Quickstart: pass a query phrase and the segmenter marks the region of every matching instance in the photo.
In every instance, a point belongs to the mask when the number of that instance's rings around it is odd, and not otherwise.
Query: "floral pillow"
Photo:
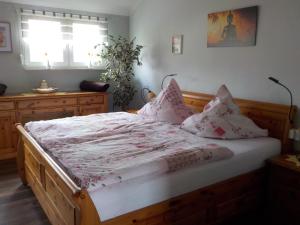
[[[172,79],[166,89],[162,90],[158,96],[152,101],[146,104],[142,109],[137,112],[138,114],[143,116],[152,118],[158,121],[162,121],[169,122],[173,124],[180,124],[187,118],[194,113],[184,104],[182,95],[179,87],[176,81]]]
[[[220,87],[220,88],[215,98],[205,106],[203,112],[194,115],[188,118],[182,123],[181,128],[202,137],[210,138],[225,139],[237,139],[248,138],[263,137],[268,136],[268,131],[260,128],[250,119],[240,113],[239,107],[234,103],[232,97],[230,93],[225,85]]]

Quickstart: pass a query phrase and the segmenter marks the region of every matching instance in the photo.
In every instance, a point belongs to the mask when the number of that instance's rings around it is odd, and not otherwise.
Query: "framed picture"
[[[0,22],[0,52],[11,52],[12,50],[11,32],[10,24],[6,22]]]
[[[242,9],[229,10],[221,12],[212,13],[208,15],[208,30],[207,47],[221,47],[244,46],[255,46],[256,44],[257,23],[258,11],[258,6],[252,6],[254,7],[240,8]]]
[[[175,54],[182,54],[183,52],[183,35],[173,35],[172,38],[172,53]]]

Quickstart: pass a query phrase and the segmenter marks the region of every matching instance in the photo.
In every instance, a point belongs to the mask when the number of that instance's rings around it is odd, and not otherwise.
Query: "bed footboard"
[[[91,199],[90,198],[86,190],[79,188],[52,159],[44,151],[30,135],[26,131],[22,126],[18,124],[17,128],[21,134],[18,149],[18,170],[23,183],[29,185],[34,193],[52,225],[100,225],[100,219]]]

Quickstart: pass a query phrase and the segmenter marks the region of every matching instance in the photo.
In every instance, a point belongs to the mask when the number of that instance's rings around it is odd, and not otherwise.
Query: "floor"
[[[0,225],[50,225],[50,224],[44,213],[41,208],[38,202],[29,187],[23,186],[17,174],[17,172],[15,160],[9,160],[7,161],[0,161]],[[261,216],[244,216],[240,218],[231,221],[222,225],[245,225],[262,224],[266,225],[267,223],[263,222]]]
[[[39,203],[34,196],[30,188],[23,186],[17,174],[17,172],[15,160],[9,160],[7,161],[0,161],[0,225],[50,225],[46,216],[40,207]]]

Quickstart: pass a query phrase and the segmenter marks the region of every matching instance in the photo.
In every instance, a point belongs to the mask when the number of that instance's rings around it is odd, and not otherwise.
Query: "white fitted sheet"
[[[232,158],[196,167],[190,168],[176,172],[150,178],[141,178],[133,181],[122,183],[100,190],[90,192],[91,197],[96,207],[102,221],[110,219],[163,201],[173,197],[178,196],[221,181],[261,168],[264,164],[266,159],[271,157],[280,153],[281,145],[279,140],[272,138],[257,138],[255,139],[231,140],[213,140],[214,143],[228,148],[233,151],[234,155]]]

